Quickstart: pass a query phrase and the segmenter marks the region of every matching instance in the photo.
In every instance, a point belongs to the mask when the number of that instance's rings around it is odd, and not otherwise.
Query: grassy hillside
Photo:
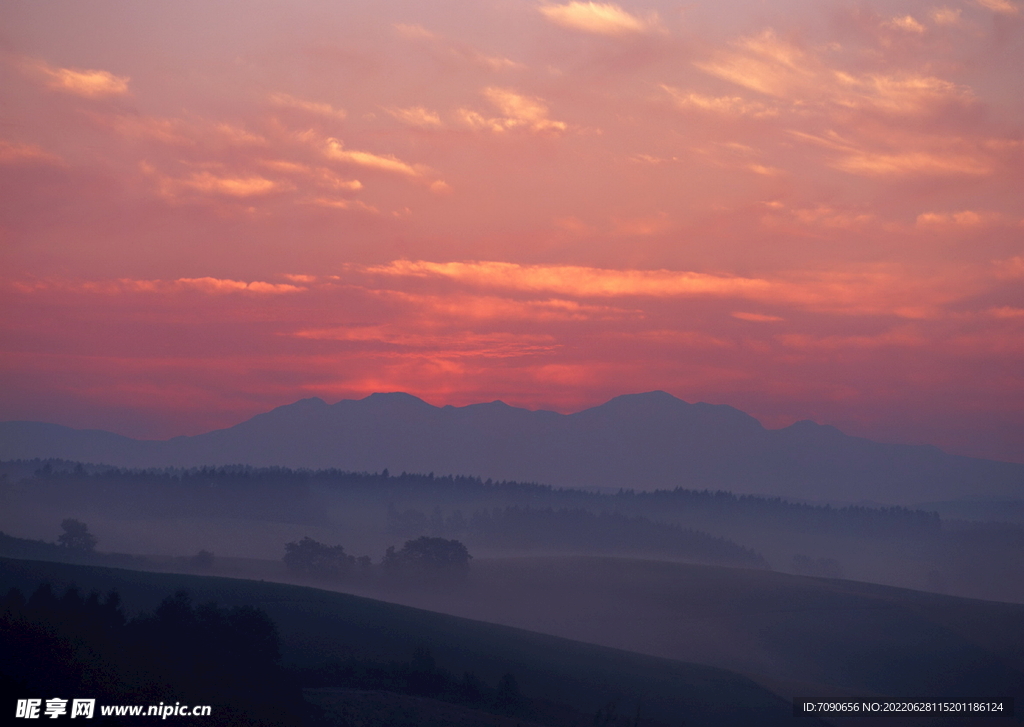
[[[56,591],[73,584],[86,591],[117,589],[129,610],[151,609],[174,590],[186,588],[196,602],[215,601],[223,605],[254,605],[264,610],[279,626],[285,663],[297,667],[318,665],[327,659],[407,659],[417,646],[428,647],[442,666],[454,672],[473,671],[484,681],[495,682],[505,673],[514,673],[524,696],[567,704],[582,713],[593,715],[613,701],[627,714],[640,702],[645,715],[666,724],[707,725],[792,724],[791,705],[745,677],[724,670],[620,651],[334,592],[266,582],[142,572],[46,562],[0,559],[0,588],[30,591],[41,582],[51,583]]]

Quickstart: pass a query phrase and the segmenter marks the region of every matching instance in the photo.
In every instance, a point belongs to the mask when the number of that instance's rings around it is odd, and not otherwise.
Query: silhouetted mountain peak
[[[809,499],[846,500],[866,498],[881,502],[904,503],[983,496],[1011,498],[1024,494],[1024,466],[949,456],[934,448],[879,443],[845,435],[836,428],[805,420],[779,430],[766,430],[756,418],[725,404],[689,403],[661,390],[618,396],[601,405],[569,415],[515,407],[499,401],[461,406],[436,407],[415,396],[400,392],[376,393],[359,400],[346,399],[329,406],[319,398],[305,399],[267,412],[229,429],[163,442],[142,442],[113,435],[17,424],[0,425],[0,458],[58,457],[131,466],[202,465],[245,463],[264,466],[323,467],[372,472],[380,470],[458,474],[577,487],[708,488]]]
[[[343,403],[347,401],[357,401],[364,404],[372,406],[397,407],[416,407],[421,408],[425,407],[436,408],[418,397],[404,392],[377,392],[370,395],[359,400],[343,400],[338,402],[335,406]]]

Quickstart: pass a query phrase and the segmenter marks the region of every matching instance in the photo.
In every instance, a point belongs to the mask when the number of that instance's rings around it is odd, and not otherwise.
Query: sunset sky
[[[1024,1],[917,2],[808,0],[603,3],[514,0],[226,2],[61,2],[9,0],[0,11],[0,419],[47,421],[150,438],[199,433],[305,397],[360,398],[374,391],[409,391],[436,405],[491,401],[570,413],[620,394],[662,389],[686,400],[733,404],[774,428],[807,418],[877,440],[937,444],[949,452],[1024,461]]]

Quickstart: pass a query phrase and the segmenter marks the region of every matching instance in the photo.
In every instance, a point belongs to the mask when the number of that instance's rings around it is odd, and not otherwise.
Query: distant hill
[[[360,400],[343,400],[331,405],[316,397],[274,409],[230,428],[164,441],[141,441],[97,430],[76,430],[52,424],[17,422],[0,423],[0,459],[58,458],[133,467],[241,464],[374,471],[468,474],[501,480],[531,481],[570,487],[645,489],[683,487],[826,501],[900,504],[968,498],[1024,500],[1024,465],[948,455],[935,447],[885,444],[843,434],[837,428],[803,421],[779,430],[768,430],[748,414],[729,406],[685,402],[662,391],[616,397],[602,405],[569,415],[511,407],[499,401],[460,407],[436,407],[405,393],[374,394]]]

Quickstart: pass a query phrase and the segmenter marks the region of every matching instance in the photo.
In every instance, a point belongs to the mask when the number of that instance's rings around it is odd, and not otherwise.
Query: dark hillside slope
[[[871,501],[896,504],[969,498],[1024,500],[1024,465],[948,455],[935,447],[883,444],[842,434],[838,429],[805,421],[780,430],[766,430],[756,419],[730,406],[685,402],[662,391],[617,397],[600,406],[569,415],[520,409],[497,402],[459,407],[434,407],[406,393],[375,394],[360,400],[343,400],[331,406],[315,397],[277,408],[231,428],[160,442],[131,440],[100,432],[79,432],[47,425],[11,421],[0,426],[0,460],[57,457],[125,466],[198,466],[228,464],[344,469],[353,471],[430,472],[545,483],[557,486],[649,489],[683,487],[845,502]]]
[[[619,558],[580,557],[484,558],[474,563],[471,587],[462,593],[389,592],[383,597],[407,604],[658,656],[709,664],[794,684],[816,684],[832,688],[834,694],[872,694],[894,699],[970,698],[984,694],[1024,697],[1024,605],[975,600],[843,580],[795,576],[767,571]]]
[[[629,710],[640,700],[645,714],[666,724],[707,725],[791,725],[791,705],[742,676],[723,670],[625,652],[334,592],[265,582],[151,573],[33,561],[0,560],[0,590],[14,587],[30,592],[41,582],[51,583],[57,593],[73,583],[84,591],[117,589],[129,609],[153,609],[167,594],[186,588],[196,603],[215,601],[226,606],[251,605],[263,609],[279,626],[285,663],[300,667],[318,666],[329,658],[391,660],[407,659],[417,646],[427,646],[435,656],[438,664],[458,674],[470,670],[485,681],[494,683],[505,673],[513,673],[524,696],[564,703],[590,716],[613,701]]]

